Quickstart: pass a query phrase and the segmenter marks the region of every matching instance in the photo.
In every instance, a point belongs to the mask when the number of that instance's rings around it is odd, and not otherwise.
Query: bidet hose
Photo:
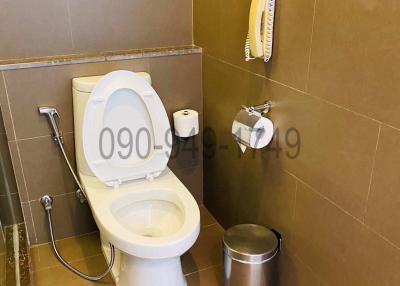
[[[105,272],[97,276],[90,276],[83,273],[73,267],[66,262],[60,254],[57,248],[54,237],[54,233],[52,221],[51,211],[51,207],[45,209],[48,219],[51,240],[54,252],[58,260],[67,268],[74,273],[82,278],[83,278],[90,281],[98,281],[105,277],[111,270],[114,264],[115,258],[115,251],[114,247],[110,242],[111,258],[110,262],[108,266],[108,267]]]
[[[80,182],[71,165],[65,151],[63,144],[61,142],[57,142],[60,148],[64,158],[73,177],[75,181],[85,198],[86,198],[86,194],[84,189],[80,183]]]

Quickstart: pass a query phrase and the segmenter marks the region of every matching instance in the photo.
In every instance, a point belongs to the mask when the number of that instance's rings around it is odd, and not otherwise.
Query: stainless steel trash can
[[[251,224],[243,224],[232,227],[225,232],[223,240],[224,248],[225,286],[275,286],[277,277],[277,256],[280,250],[281,241],[274,232],[263,226]]]

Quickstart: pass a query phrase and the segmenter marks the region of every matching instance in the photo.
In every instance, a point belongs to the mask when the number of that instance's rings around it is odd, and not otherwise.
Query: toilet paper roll
[[[274,130],[272,121],[264,117],[260,114],[256,112],[249,112],[245,110],[241,110],[236,116],[233,122],[232,127],[232,133],[234,138],[239,145],[243,153],[244,153],[247,147],[255,149],[259,149],[264,147],[269,144],[273,137]]]
[[[181,110],[174,113],[173,116],[174,121],[175,133],[176,136],[185,138],[193,136],[198,134],[199,132],[199,123],[198,112],[194,110],[186,109],[185,110]]]

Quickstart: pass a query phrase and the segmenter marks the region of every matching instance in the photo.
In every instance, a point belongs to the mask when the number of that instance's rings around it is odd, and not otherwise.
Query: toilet
[[[167,166],[172,146],[172,137],[168,117],[162,102],[151,84],[150,74],[125,71],[115,71],[103,76],[82,77],[73,79],[73,97],[76,161],[79,176],[100,233],[103,251],[108,261],[110,261],[110,242],[116,249],[116,260],[112,270],[113,278],[118,286],[185,286],[186,281],[182,271],[180,258],[197,240],[200,229],[200,218],[199,207],[189,191]]]

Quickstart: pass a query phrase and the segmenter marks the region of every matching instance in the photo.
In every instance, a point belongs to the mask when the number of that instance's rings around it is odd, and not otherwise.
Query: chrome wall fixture
[[[267,100],[264,104],[252,106],[247,107],[249,106],[242,105],[242,108],[248,112],[250,113],[257,112],[261,114],[262,115],[264,115],[270,112],[272,108],[272,103],[268,101]]]

